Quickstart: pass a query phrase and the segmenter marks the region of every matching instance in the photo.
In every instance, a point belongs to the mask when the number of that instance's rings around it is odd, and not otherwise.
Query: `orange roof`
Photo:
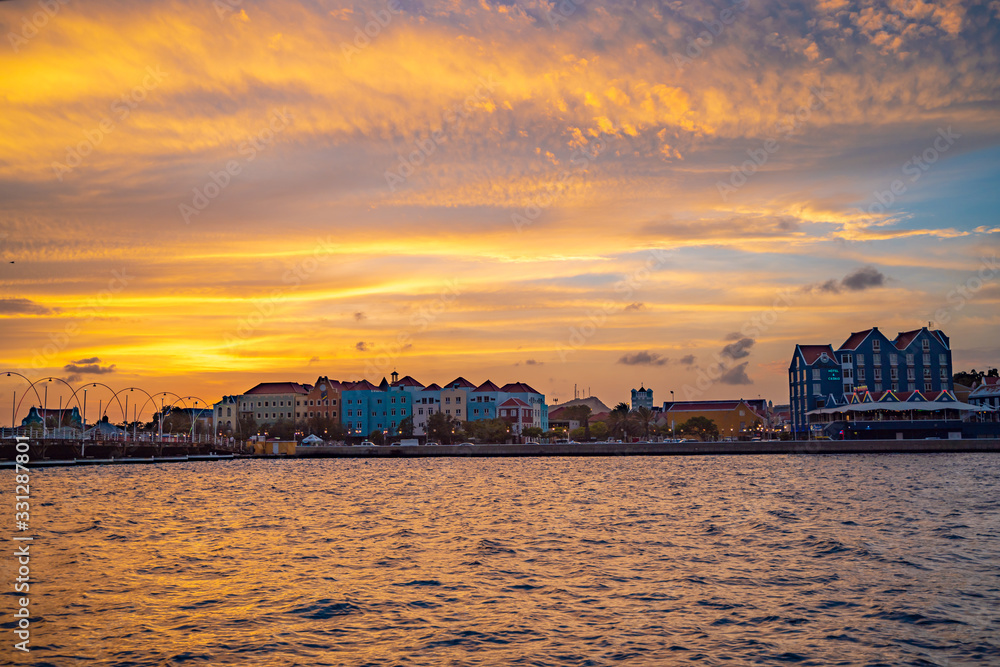
[[[850,337],[843,343],[839,349],[846,350],[855,350],[870,334],[876,328],[871,328],[863,331],[852,333]]]

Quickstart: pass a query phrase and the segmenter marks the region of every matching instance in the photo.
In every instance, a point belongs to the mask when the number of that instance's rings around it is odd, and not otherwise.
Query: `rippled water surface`
[[[32,470],[32,575],[33,650],[29,656],[12,655],[9,621],[2,655],[20,663],[62,665],[611,665],[623,664],[1000,665],[1000,454],[852,456],[242,461]],[[8,494],[14,483],[7,470],[0,477]],[[14,578],[8,556],[4,588]]]

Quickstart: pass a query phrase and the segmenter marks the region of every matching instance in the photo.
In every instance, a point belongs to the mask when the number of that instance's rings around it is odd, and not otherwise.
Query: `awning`
[[[868,403],[850,404],[817,409],[805,414],[809,415],[830,414],[852,412],[870,412],[882,410],[900,412],[916,411],[925,412],[933,412],[950,409],[966,412],[996,412],[993,408],[974,405],[962,402],[922,402],[918,403],[896,402],[866,402]]]

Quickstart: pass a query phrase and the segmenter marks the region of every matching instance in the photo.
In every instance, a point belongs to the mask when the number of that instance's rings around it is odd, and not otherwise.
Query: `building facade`
[[[830,345],[797,345],[789,368],[789,392],[792,422],[791,429],[797,437],[807,433],[810,428],[809,412],[848,404],[855,393],[868,392],[879,395],[885,392],[918,392],[923,395],[933,392],[954,392],[950,338],[941,331],[923,328],[899,333],[892,341],[876,327],[851,334],[835,353]]]
[[[653,390],[644,388],[644,386],[637,390],[632,388],[631,392],[631,409],[634,410],[640,407],[644,407],[651,410],[653,409]]]

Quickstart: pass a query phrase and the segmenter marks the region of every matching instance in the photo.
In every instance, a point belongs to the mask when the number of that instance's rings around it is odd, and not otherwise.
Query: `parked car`
[[[367,447],[373,447],[377,445],[375,443],[371,441],[366,440],[360,443],[360,446]]]
[[[532,441],[529,441],[522,444],[529,445],[540,445],[540,443]]]
[[[441,444],[440,443],[433,441],[427,441],[425,444],[425,446],[438,446]]]

